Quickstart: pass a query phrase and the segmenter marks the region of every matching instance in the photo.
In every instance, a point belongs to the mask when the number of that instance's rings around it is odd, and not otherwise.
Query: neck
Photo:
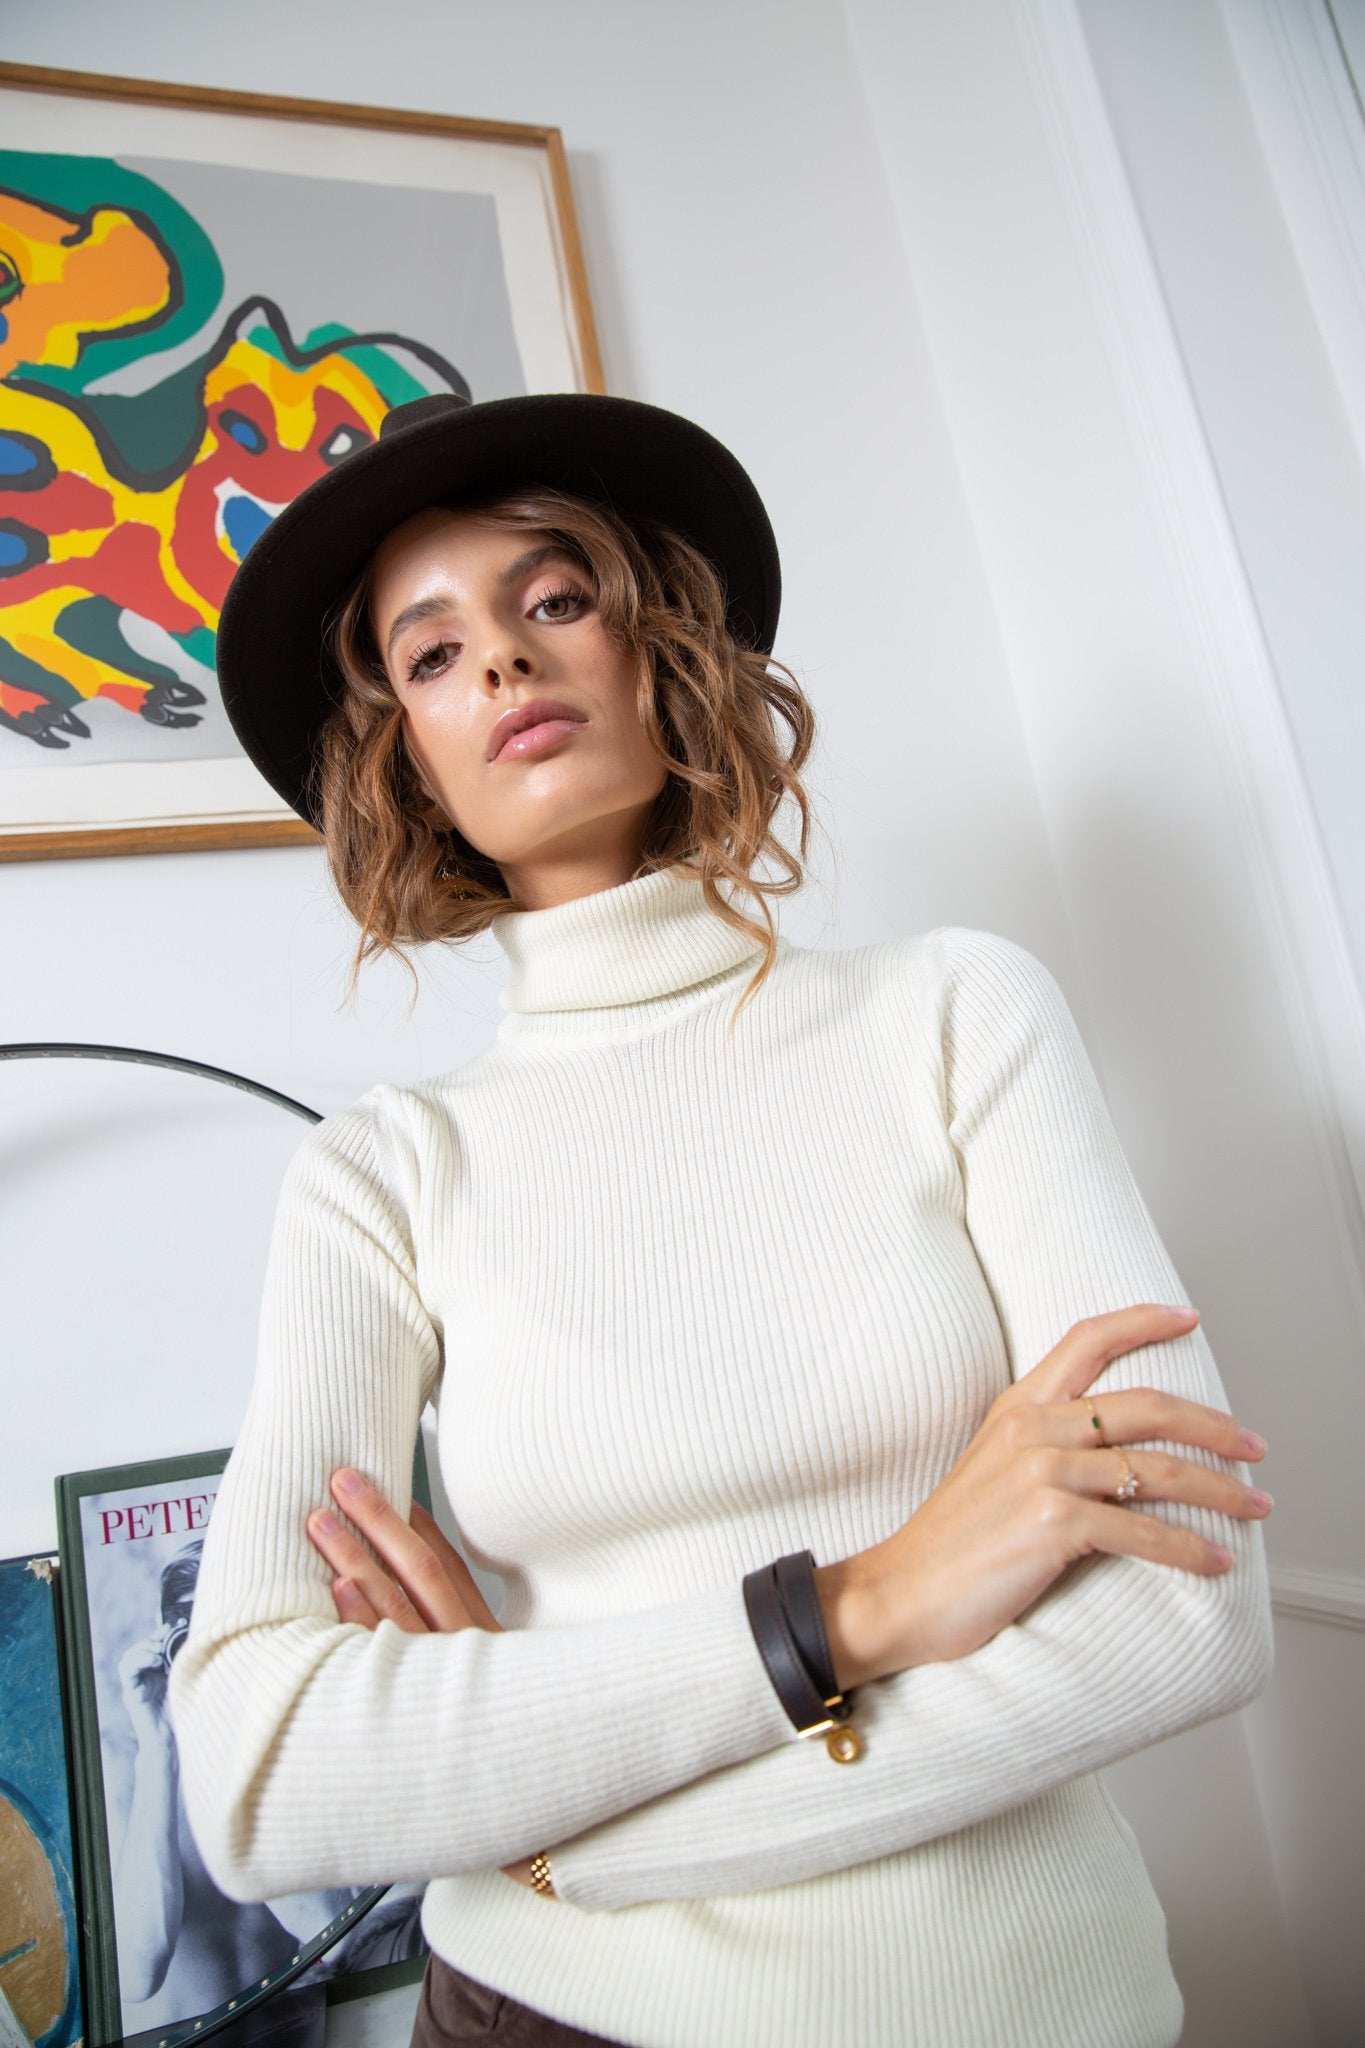
[[[650,1028],[678,1010],[721,993],[733,982],[737,995],[746,970],[751,974],[764,947],[759,937],[733,927],[705,902],[700,876],[684,864],[676,863],[598,891],[541,908],[498,914],[490,925],[511,970],[501,999],[507,1015],[499,1034],[505,1037],[629,1033]]]
[[[570,858],[561,863],[525,870],[504,864],[501,871],[510,896],[529,912],[544,910],[616,887],[632,878],[637,863],[597,856],[581,860]]]

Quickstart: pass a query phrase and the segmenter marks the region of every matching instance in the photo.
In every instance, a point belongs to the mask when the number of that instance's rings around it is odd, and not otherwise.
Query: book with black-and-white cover
[[[357,1889],[305,1893],[245,1906],[229,1899],[212,1883],[187,1824],[166,1700],[169,1671],[188,1630],[202,1545],[228,1455],[223,1451],[66,1475],[57,1481],[65,1650],[81,1885],[86,2022],[90,2048],[146,2037],[150,2048],[169,2030],[215,2009],[288,1966],[303,1945],[362,1896]],[[420,1930],[421,1886],[393,1887],[298,1983],[326,1981],[328,1999],[365,1993],[420,1976],[427,1954]],[[414,1497],[430,1504],[420,1439],[414,1473]]]

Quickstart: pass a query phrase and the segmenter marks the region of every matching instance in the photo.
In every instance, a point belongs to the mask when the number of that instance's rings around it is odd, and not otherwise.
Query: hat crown
[[[409,401],[390,409],[380,421],[379,436],[382,440],[392,433],[415,425],[433,423],[455,412],[467,409],[472,402],[460,393],[446,392],[433,394]]]

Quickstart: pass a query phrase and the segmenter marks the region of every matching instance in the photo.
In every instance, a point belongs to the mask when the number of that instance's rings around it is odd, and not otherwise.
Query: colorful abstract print
[[[91,737],[81,709],[101,698],[162,729],[197,725],[213,681],[214,635],[232,573],[271,518],[312,481],[373,439],[390,407],[438,388],[470,393],[458,370],[413,338],[328,324],[295,343],[280,305],[260,296],[224,308],[224,273],[212,242],[188,211],[152,180],[111,159],[0,150],[0,726],[44,749],[68,749]]]

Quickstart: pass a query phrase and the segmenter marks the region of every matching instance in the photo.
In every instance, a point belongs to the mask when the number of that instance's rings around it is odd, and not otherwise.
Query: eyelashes
[[[533,619],[548,607],[566,607],[539,619],[537,623],[554,625],[575,619],[593,604],[592,593],[578,584],[563,582],[543,590],[531,601],[527,615]],[[440,675],[461,652],[462,642],[438,637],[424,643],[410,653],[403,673],[408,684],[413,684]]]
[[[587,593],[578,586],[566,583],[548,590],[541,594],[533,603],[531,608],[532,614],[552,604],[569,603],[581,609],[588,601]],[[563,618],[566,614],[560,613],[558,617]]]
[[[430,667],[425,666],[431,658],[437,656],[445,657],[455,644],[439,640],[422,645],[411,654],[405,668],[405,678],[408,683],[413,683],[425,677],[437,674],[446,663],[444,659]]]

